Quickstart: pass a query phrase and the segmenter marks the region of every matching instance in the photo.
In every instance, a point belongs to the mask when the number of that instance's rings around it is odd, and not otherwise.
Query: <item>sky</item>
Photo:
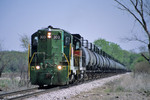
[[[126,50],[135,50],[140,46],[143,44],[136,42],[126,42],[122,41],[122,38],[132,36],[132,34],[137,32],[141,34],[142,32],[139,25],[135,23],[134,18],[131,16],[126,12],[122,11],[117,8],[117,3],[113,0],[0,0],[0,41],[2,42],[4,50],[10,50],[23,51],[23,48],[21,47],[21,43],[19,39],[21,34],[22,35],[28,35],[29,37],[35,32],[40,29],[45,28],[51,25],[56,28],[60,28],[65,30],[73,34],[75,33],[80,35],[91,42],[100,38],[102,38],[108,41],[116,43],[123,49]],[[142,39],[145,36],[141,35],[140,35]]]

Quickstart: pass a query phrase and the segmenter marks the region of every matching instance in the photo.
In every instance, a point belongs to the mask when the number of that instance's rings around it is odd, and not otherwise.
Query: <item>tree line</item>
[[[0,77],[3,71],[3,73],[7,73],[12,72],[12,73],[16,72],[20,73],[27,72],[27,67],[28,69],[27,64],[28,66],[27,61],[28,61],[27,58],[27,52],[12,51],[0,51],[0,57],[1,55],[0,59],[1,57],[0,62]]]

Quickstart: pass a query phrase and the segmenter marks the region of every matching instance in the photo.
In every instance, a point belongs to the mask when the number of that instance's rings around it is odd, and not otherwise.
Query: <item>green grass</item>
[[[3,88],[8,87],[8,86],[11,82],[11,80],[7,79],[3,79],[1,80],[0,81],[0,87]]]
[[[106,88],[104,91],[107,93],[113,92],[114,91],[110,88]]]
[[[125,90],[122,86],[118,86],[117,88],[116,86],[115,92],[124,92]]]

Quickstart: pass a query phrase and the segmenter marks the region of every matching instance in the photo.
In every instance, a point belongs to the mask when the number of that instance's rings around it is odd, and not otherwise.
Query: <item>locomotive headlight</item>
[[[51,32],[48,32],[47,34],[47,38],[49,38],[50,40],[51,36]]]
[[[36,69],[39,70],[40,68],[40,66],[36,66]]]
[[[61,70],[62,68],[61,64],[60,66],[59,64],[57,67],[58,70]]]

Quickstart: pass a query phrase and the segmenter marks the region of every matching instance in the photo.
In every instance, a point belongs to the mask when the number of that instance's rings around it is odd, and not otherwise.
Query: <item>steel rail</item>
[[[31,91],[36,90],[39,88],[37,87],[35,88],[33,88],[21,90],[18,91],[8,92],[0,94],[0,98],[3,97],[10,96],[16,94],[21,94],[23,92],[27,92]]]
[[[31,93],[18,96],[13,97],[11,98],[7,98],[7,100],[20,100],[31,97],[36,96],[49,92],[55,91],[59,89],[59,87],[55,87],[55,88],[46,89],[42,90],[40,90],[36,92]]]

